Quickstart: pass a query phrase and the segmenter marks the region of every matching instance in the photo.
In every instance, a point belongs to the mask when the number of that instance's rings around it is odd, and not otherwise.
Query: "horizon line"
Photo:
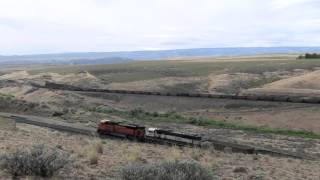
[[[5,57],[24,56],[29,56],[40,55],[38,56],[45,55],[56,55],[83,53],[121,53],[140,52],[144,52],[171,51],[187,50],[206,49],[241,49],[260,48],[264,48],[268,49],[273,48],[320,48],[320,46],[249,46],[251,47],[245,46],[242,47],[238,46],[231,46],[229,47],[209,47],[189,48],[184,48],[164,49],[158,49],[151,50],[153,49],[137,50],[129,50],[109,51],[72,51],[58,52],[38,53],[30,53],[12,54],[4,55],[0,54],[0,57]]]

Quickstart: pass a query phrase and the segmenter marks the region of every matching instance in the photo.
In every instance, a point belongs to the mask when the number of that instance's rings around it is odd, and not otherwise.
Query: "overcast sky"
[[[0,55],[17,54],[46,53],[67,52],[96,51],[145,50],[216,47],[259,47],[282,46],[320,46],[320,0],[0,0]]]

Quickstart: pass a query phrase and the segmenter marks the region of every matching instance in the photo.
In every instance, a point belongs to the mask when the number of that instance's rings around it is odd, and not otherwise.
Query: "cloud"
[[[200,47],[265,46],[303,46],[316,45],[320,43],[319,23],[320,15],[318,11],[320,5],[318,0],[264,0],[260,1],[252,0],[221,0],[134,0],[34,0],[0,0],[0,54],[15,54],[84,51],[105,51],[186,48]]]

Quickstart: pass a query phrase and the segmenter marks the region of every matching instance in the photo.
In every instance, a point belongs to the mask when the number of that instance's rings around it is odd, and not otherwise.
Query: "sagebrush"
[[[211,180],[215,179],[211,172],[207,169],[202,166],[198,163],[194,161],[181,161],[175,160],[177,161],[172,161],[164,162],[157,164],[133,164],[129,165],[122,170],[121,176],[122,180]]]
[[[59,152],[57,149],[50,149],[43,145],[35,145],[29,150],[19,149],[12,153],[4,154],[0,156],[0,162],[1,168],[5,170],[9,173],[14,177],[21,176],[28,176],[30,175],[35,176],[48,177],[52,176],[67,165],[69,164],[68,156],[64,153]]]

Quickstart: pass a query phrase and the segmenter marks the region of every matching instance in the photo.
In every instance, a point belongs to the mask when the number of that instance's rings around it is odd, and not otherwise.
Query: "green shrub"
[[[8,94],[4,94],[0,93],[0,99],[3,100],[13,100],[15,97],[12,95]]]
[[[188,121],[189,124],[191,124],[199,126],[207,126],[211,124],[210,121],[210,120],[202,118],[200,118],[190,117]]]
[[[27,176],[29,175],[45,177],[50,177],[52,176],[61,169],[67,165],[69,161],[66,155],[58,152],[55,148],[50,150],[43,145],[36,145],[29,151],[19,149],[14,152],[9,154],[5,154],[0,156],[0,166],[14,177],[21,176]]]
[[[139,108],[137,108],[130,111],[130,116],[135,117],[137,117],[144,116],[146,113],[143,109]]]
[[[121,175],[123,180],[211,180],[215,179],[210,171],[203,167],[198,163],[194,161],[168,161],[170,162],[165,162],[158,164],[132,164],[124,168]]]

